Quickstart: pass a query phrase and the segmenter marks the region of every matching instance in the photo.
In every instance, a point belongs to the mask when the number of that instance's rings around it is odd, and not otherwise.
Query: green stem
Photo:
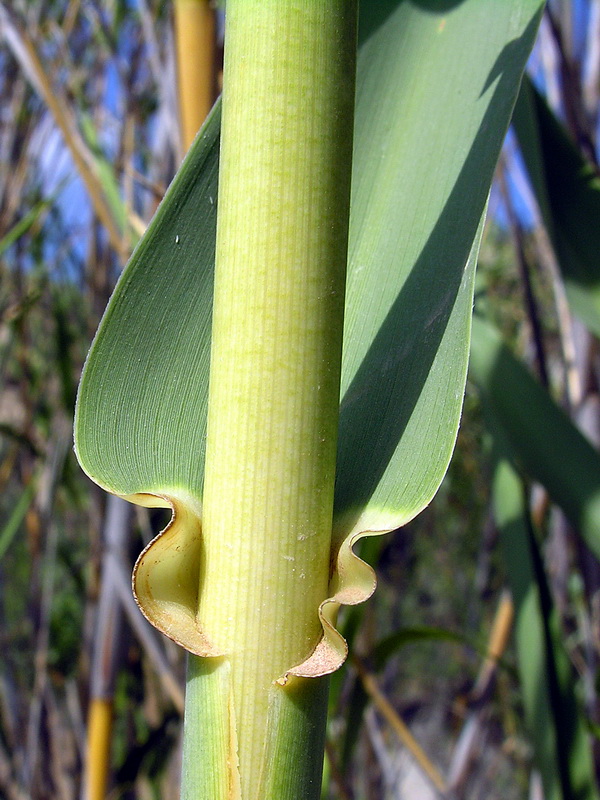
[[[228,0],[213,330],[203,512],[204,563],[200,579],[199,624],[217,651],[225,654],[222,665],[205,681],[208,693],[228,673],[230,717],[229,765],[238,760],[243,800],[268,797],[317,797],[314,764],[321,765],[322,753],[302,753],[314,766],[298,770],[291,786],[275,774],[289,753],[279,742],[294,739],[294,732],[312,746],[321,741],[326,697],[323,680],[292,679],[282,686],[286,672],[309,658],[323,634],[317,610],[328,593],[351,164],[356,36],[356,0]],[[231,777],[227,796],[236,797],[235,779]],[[186,760],[193,758],[194,747],[186,742]],[[201,670],[193,668],[194,680],[202,682]],[[313,785],[299,789],[301,779]]]

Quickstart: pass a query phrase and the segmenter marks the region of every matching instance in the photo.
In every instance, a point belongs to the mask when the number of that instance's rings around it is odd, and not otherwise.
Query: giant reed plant
[[[228,0],[220,175],[217,193],[219,108],[214,109],[117,286],[90,353],[80,387],[75,427],[77,452],[84,470],[106,489],[144,505],[172,508],[172,521],[137,560],[133,588],[148,619],[190,651],[184,742],[183,796],[187,798],[315,798],[319,795],[328,675],[344,661],[347,647],[334,626],[339,604],[361,602],[374,588],[373,574],[351,551],[360,535],[393,530],[415,516],[432,498],[446,470],[456,436],[466,372],[475,261],[490,181],[540,13],[540,0],[511,0],[491,8],[475,0],[439,3],[370,1],[360,5],[356,111],[353,115],[357,8],[354,0]]]

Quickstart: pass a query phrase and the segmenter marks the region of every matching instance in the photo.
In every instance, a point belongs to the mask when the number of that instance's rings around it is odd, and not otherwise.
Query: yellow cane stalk
[[[105,800],[110,762],[110,750],[113,722],[113,703],[111,699],[93,698],[90,704],[88,724],[87,758],[85,780],[85,797],[89,800]]]
[[[328,594],[350,184],[355,64],[356,3],[350,0],[228,0],[219,199],[206,463],[202,514],[204,553],[200,579],[198,621],[217,652],[223,653],[228,666],[234,734],[229,744],[237,753],[242,798],[259,798],[260,786],[275,785],[268,773],[269,725],[284,703],[276,694],[304,693],[297,683],[311,679],[287,678],[288,671],[310,658],[323,633],[317,610]]]
[[[178,72],[179,94],[183,150],[187,151],[210,110],[215,99],[216,84],[215,73],[216,35],[215,13],[210,0],[175,0],[174,9]]]

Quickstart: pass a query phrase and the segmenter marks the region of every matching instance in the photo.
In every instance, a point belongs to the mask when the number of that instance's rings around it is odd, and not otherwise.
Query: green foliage
[[[544,389],[529,375],[525,367],[514,358],[491,326],[476,317],[474,321],[471,366],[472,374],[499,420],[517,458],[530,475],[542,483],[578,529],[589,547],[596,555],[600,557],[600,456],[584,436],[552,400]]]
[[[500,431],[495,439],[497,460],[494,477],[494,509],[499,528],[515,604],[516,622],[516,638],[526,723],[535,748],[535,759],[541,773],[546,797],[559,799],[572,797],[593,799],[598,797],[587,733],[576,699],[574,673],[561,640],[559,621],[550,596],[540,552],[526,511],[524,486],[506,457],[506,444]]]
[[[574,311],[596,335],[600,334],[600,276],[597,256],[600,244],[597,221],[600,215],[600,185],[597,170],[574,144],[569,135],[530,80],[525,80],[516,105],[514,119],[515,128],[544,222],[555,249],[569,299]]]

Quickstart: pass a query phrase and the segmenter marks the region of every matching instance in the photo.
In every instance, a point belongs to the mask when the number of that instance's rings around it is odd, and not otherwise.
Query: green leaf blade
[[[389,530],[406,523],[430,502],[446,470],[456,438],[466,375],[474,272],[481,222],[493,173],[525,63],[536,31],[542,4],[514,2],[495,9],[492,31],[488,11],[477,1],[455,4],[404,3],[392,11],[384,3],[374,14],[373,31],[359,57],[354,181],[351,221],[336,499],[338,526],[342,531]]]
[[[116,288],[89,353],[79,391],[75,424],[76,453],[84,470],[105,489],[123,495],[179,489],[200,500],[202,490],[206,421],[218,165],[219,106],[211,115],[133,255]]]

